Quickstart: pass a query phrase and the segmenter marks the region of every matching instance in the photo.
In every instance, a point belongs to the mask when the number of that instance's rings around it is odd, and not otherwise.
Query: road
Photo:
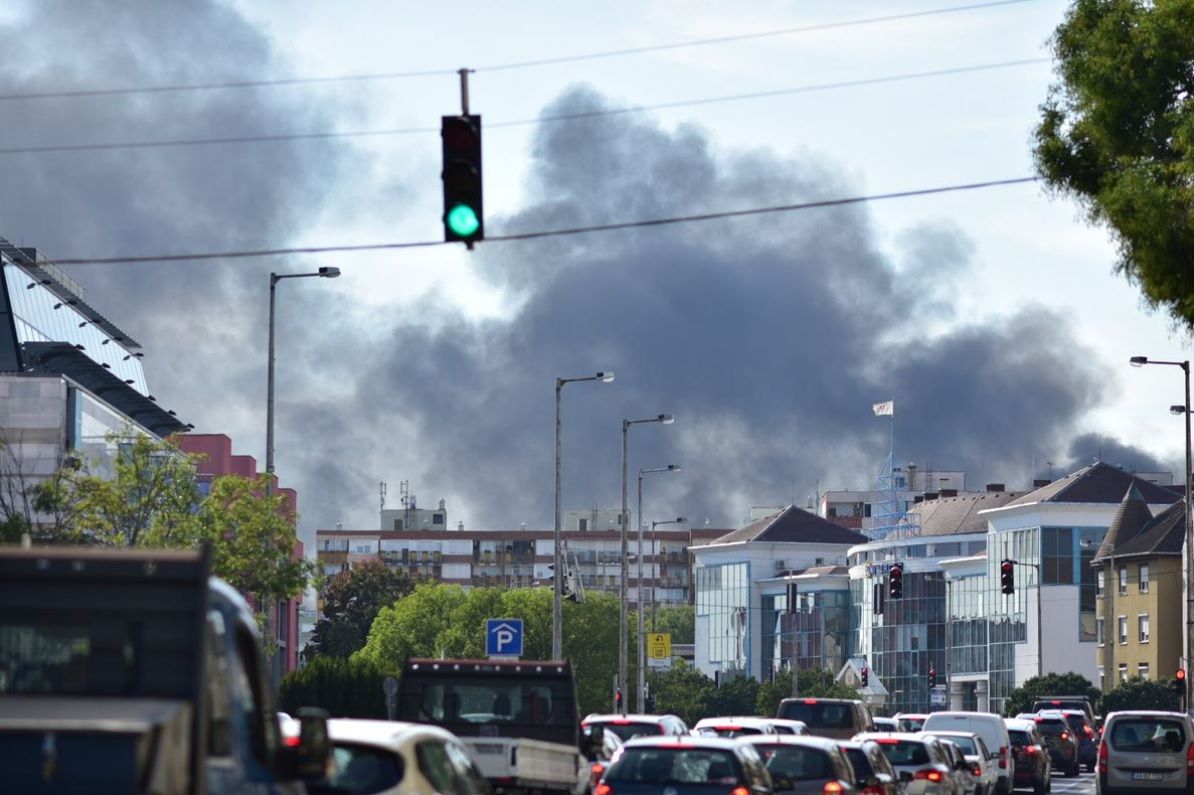
[[[1072,778],[1059,775],[1055,773],[1052,779],[1051,795],[1094,795],[1095,789],[1095,774],[1083,772],[1078,776]]]

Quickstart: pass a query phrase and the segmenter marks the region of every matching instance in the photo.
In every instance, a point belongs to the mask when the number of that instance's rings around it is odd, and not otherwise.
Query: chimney
[[[1005,484],[1001,483],[988,483],[985,488],[987,492],[1001,492],[1005,491]]]
[[[1033,488],[1038,488],[1049,485],[1052,481],[1048,479],[1034,479],[1033,484]]]
[[[947,489],[944,488],[940,490],[940,497],[944,498],[947,497],[958,497],[958,490],[953,488]]]

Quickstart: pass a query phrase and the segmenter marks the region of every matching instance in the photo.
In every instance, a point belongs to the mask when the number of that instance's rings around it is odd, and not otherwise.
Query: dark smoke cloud
[[[673,412],[674,426],[631,429],[631,503],[637,467],[679,463],[684,473],[650,480],[645,518],[687,517],[721,526],[738,523],[748,505],[801,501],[819,478],[823,487],[868,487],[888,451],[888,420],[872,418],[870,404],[895,395],[897,456],[1015,483],[1028,461],[1068,447],[1078,416],[1100,401],[1105,377],[1060,316],[1040,307],[1024,307],[1003,323],[958,325],[953,296],[966,289],[972,244],[949,223],[925,223],[901,234],[894,252],[881,249],[865,205],[478,248],[471,262],[495,287],[507,289],[520,307],[509,320],[470,321],[437,296],[392,310],[330,304],[306,289],[289,291],[279,329],[292,355],[283,359],[287,389],[279,404],[278,445],[282,478],[298,487],[305,527],[375,527],[378,479],[409,478],[424,505],[444,495],[452,522],[467,517],[471,527],[549,526],[552,506],[554,378],[613,369],[614,385],[574,384],[565,390],[565,505],[615,507],[620,500],[620,420]],[[345,217],[345,206],[324,206],[358,156],[335,142],[5,157],[0,198],[1,234],[56,255],[273,246],[289,242],[316,217]],[[487,219],[493,232],[549,228],[825,198],[865,192],[841,167],[810,151],[719,151],[707,132],[687,125],[669,131],[641,118],[615,116],[541,124],[534,141],[526,208],[511,217]],[[267,275],[271,267],[302,268],[303,262],[76,268],[95,305],[147,346],[146,368],[155,392],[203,431],[230,432],[238,452],[261,449]],[[219,3],[40,1],[4,33],[9,70],[0,75],[0,91],[226,80],[284,72],[266,37]],[[285,92],[244,91],[9,104],[1,145],[242,135],[333,127],[335,109]],[[544,114],[561,115],[605,108],[608,101],[588,88],[567,90]],[[393,197],[409,195],[401,179],[387,187]]]

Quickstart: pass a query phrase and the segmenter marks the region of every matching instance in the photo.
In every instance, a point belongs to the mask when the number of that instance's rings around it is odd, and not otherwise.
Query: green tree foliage
[[[672,644],[694,644],[695,626],[695,613],[693,605],[683,604],[666,604],[657,606],[653,620],[655,628],[651,631],[662,633],[670,633]]]
[[[279,692],[279,708],[293,715],[299,707],[322,707],[333,717],[386,719],[383,682],[387,675],[397,675],[367,660],[329,657],[317,657],[299,669],[283,676]]]
[[[759,682],[751,677],[740,676],[730,679],[719,687],[715,687],[705,701],[705,716],[754,716],[760,687]]]
[[[1174,687],[1173,680],[1146,680],[1134,677],[1102,695],[1101,711],[1105,714],[1115,711],[1126,710],[1149,710],[1180,711],[1181,699]]]
[[[1005,704],[1004,711],[1005,716],[1013,716],[1019,713],[1031,711],[1034,701],[1041,696],[1053,695],[1083,696],[1088,697],[1097,714],[1099,710],[1099,700],[1101,693],[1084,677],[1074,672],[1062,673],[1050,673],[1043,676],[1030,678],[1020,687],[1013,691]]]
[[[1194,81],[1194,3],[1189,0],[1076,0],[1051,39],[1059,81],[1051,87],[1035,137],[1034,155],[1037,169],[1052,190],[1078,198],[1092,223],[1110,228],[1120,249],[1117,269],[1140,289],[1150,305],[1165,311],[1186,331],[1194,331],[1194,100],[1190,97]]]
[[[677,715],[691,727],[700,719],[709,715],[708,704],[716,688],[712,679],[706,676],[687,662],[681,660],[674,662],[670,670],[655,673],[652,678],[652,690],[655,696],[656,711],[660,713],[669,713]]]
[[[363,646],[374,619],[382,607],[391,605],[414,588],[406,572],[386,566],[380,562],[368,562],[342,572],[326,583],[321,591],[322,611],[320,620],[316,623],[310,643],[303,651],[304,658],[310,660],[318,656],[347,657]]]
[[[853,688],[835,681],[833,672],[817,669],[801,669],[799,681],[799,692],[801,696],[828,698],[841,698],[854,699],[859,698],[858,691]],[[790,671],[784,670],[776,674],[773,681],[762,683],[759,687],[754,713],[763,716],[776,716],[781,699],[792,697],[792,679]]]

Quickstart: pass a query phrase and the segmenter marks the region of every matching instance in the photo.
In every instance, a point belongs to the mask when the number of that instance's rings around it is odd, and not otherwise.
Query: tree
[[[760,687],[759,682],[752,677],[738,676],[729,679],[713,689],[706,699],[705,708],[705,716],[738,716],[755,714],[756,704]]]
[[[1086,696],[1097,713],[1099,709],[1098,705],[1101,694],[1085,677],[1073,672],[1062,674],[1050,673],[1043,676],[1030,678],[1021,686],[1013,691],[1005,703],[1004,714],[1010,717],[1023,712],[1030,712],[1036,699],[1046,695]]]
[[[379,611],[370,629],[365,645],[353,655],[353,659],[365,659],[379,666],[400,669],[408,657],[442,657],[438,639],[453,625],[453,616],[458,608],[466,602],[467,597],[462,587],[454,584],[424,582],[417,584],[411,593]]]
[[[383,684],[385,678],[396,673],[369,661],[329,657],[317,657],[299,669],[288,673],[283,677],[279,691],[279,708],[293,715],[298,708],[310,706],[326,709],[332,717],[386,719],[386,714]]]
[[[1181,697],[1174,688],[1173,680],[1155,681],[1134,677],[1103,694],[1101,709],[1103,714],[1120,710],[1148,710],[1181,711]]]
[[[656,608],[654,617],[651,622],[655,628],[649,631],[664,633],[670,633],[672,644],[690,644],[694,642],[695,626],[695,613],[693,605],[683,604],[663,604]]]
[[[708,703],[715,688],[714,681],[685,661],[679,660],[674,662],[670,670],[655,674],[652,680],[657,712],[676,714],[690,726],[708,715]]]
[[[411,592],[413,585],[406,573],[375,561],[358,565],[335,576],[321,589],[322,614],[315,626],[311,641],[303,651],[304,659],[311,660],[318,656],[346,657],[364,646],[370,628],[379,610]]]
[[[1037,171],[1053,191],[1077,198],[1092,223],[1110,228],[1119,247],[1118,271],[1141,289],[1148,304],[1166,311],[1185,331],[1194,331],[1194,153],[1194,69],[1194,36],[1194,1],[1146,2],[1142,0],[1076,0],[1051,38],[1059,81],[1050,88],[1035,135],[1034,155]]]
[[[820,669],[801,669],[799,681],[799,692],[801,696],[828,698],[856,699],[860,697],[857,690],[853,688],[836,681],[832,672]],[[792,697],[792,679],[790,670],[781,670],[775,674],[773,681],[760,684],[755,710],[757,715],[776,716],[781,699]]]

